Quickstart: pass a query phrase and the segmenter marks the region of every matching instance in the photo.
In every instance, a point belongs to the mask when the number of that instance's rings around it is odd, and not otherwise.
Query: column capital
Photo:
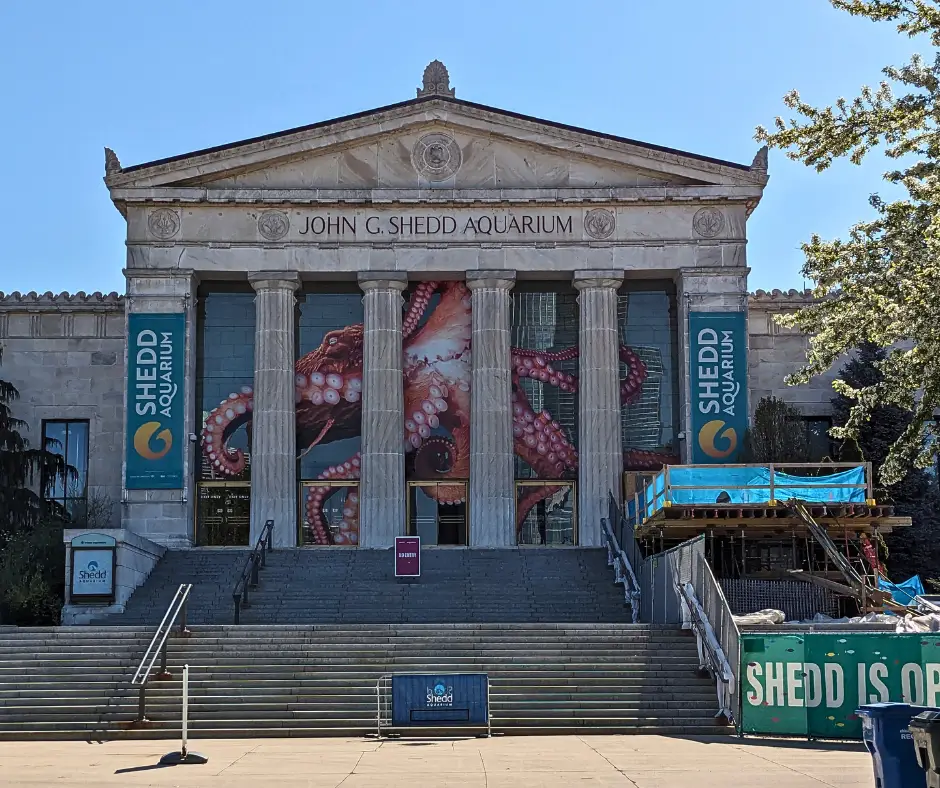
[[[516,272],[513,270],[480,270],[466,272],[466,286],[471,290],[483,289],[506,290],[510,290],[514,286],[516,279]]]
[[[248,281],[256,292],[266,291],[287,290],[293,292],[299,288],[300,284],[300,279],[299,274],[295,272],[270,271],[268,272],[250,272],[248,275]]]
[[[580,291],[592,289],[611,289],[616,290],[622,285],[624,277],[624,270],[584,270],[574,272],[573,279],[573,286]]]
[[[358,273],[358,285],[363,291],[378,290],[393,290],[401,292],[407,289],[408,282],[408,278],[407,274],[403,272],[385,271],[367,271]]]

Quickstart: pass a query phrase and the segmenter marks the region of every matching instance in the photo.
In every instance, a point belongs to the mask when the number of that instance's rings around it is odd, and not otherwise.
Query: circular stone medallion
[[[438,182],[446,180],[456,174],[462,164],[462,154],[457,142],[447,134],[434,132],[424,135],[415,144],[412,151],[412,162],[417,174],[431,182]]]
[[[587,234],[596,239],[601,240],[608,238],[614,232],[616,225],[616,219],[615,214],[608,210],[603,208],[596,208],[587,212],[584,218],[584,227]]]
[[[151,234],[155,237],[161,239],[169,239],[176,235],[180,228],[180,221],[179,216],[176,211],[170,209],[162,208],[151,212],[148,218],[148,227]]]
[[[712,238],[718,235],[724,227],[724,217],[722,212],[718,208],[712,207],[706,207],[697,211],[693,218],[693,227],[698,234],[706,238]]]
[[[258,220],[258,228],[261,235],[268,240],[275,241],[284,237],[287,233],[289,229],[289,218],[285,213],[275,210],[269,210],[262,213]]]

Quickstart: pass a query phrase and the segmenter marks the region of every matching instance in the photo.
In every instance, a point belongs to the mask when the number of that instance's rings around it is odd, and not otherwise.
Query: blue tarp
[[[742,504],[762,504],[774,500],[782,502],[793,499],[814,503],[865,503],[867,495],[865,469],[861,466],[825,476],[811,477],[794,475],[775,470],[773,493],[770,488],[770,468],[766,466],[720,467],[694,466],[669,466],[669,491],[666,490],[665,471],[657,474],[648,488],[645,500],[641,494],[640,506],[648,518],[664,507],[666,502],[678,505],[703,505],[719,503]],[[701,489],[680,489],[684,487],[693,487]]]
[[[891,583],[879,577],[878,586],[880,590],[889,591],[894,601],[903,605],[913,605],[915,596],[922,595],[926,592],[918,574],[901,583],[897,584]]]

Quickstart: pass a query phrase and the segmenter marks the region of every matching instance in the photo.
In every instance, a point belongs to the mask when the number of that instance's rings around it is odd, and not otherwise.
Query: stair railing
[[[143,656],[131,681],[131,685],[139,687],[137,724],[146,722],[146,689],[158,656],[160,660],[160,670],[153,676],[153,680],[164,680],[173,678],[167,667],[168,637],[179,617],[179,636],[187,636],[191,634],[186,625],[188,600],[193,584],[181,584],[174,595],[148,647]]]
[[[697,637],[701,665],[706,669],[716,682],[719,705],[719,715],[723,714],[733,725],[740,717],[740,634],[725,596],[708,563],[703,550],[689,549],[690,574],[683,576],[678,567],[680,557],[677,552],[671,557],[676,563],[673,573],[679,594],[688,608],[690,624]],[[690,546],[704,537],[685,543]]]
[[[272,536],[274,520],[267,520],[261,531],[258,540],[250,553],[233,589],[234,615],[234,625],[240,624],[240,617],[241,607],[250,607],[249,590],[257,587],[259,583],[259,573],[266,565],[267,554],[272,548]]]
[[[623,598],[629,606],[634,625],[640,622],[640,603],[641,589],[629,557],[620,546],[611,524],[614,518],[623,519],[613,495],[610,500],[610,520],[601,519],[601,526],[604,532],[604,540],[607,545],[607,565],[614,567],[614,583],[623,584]]]

